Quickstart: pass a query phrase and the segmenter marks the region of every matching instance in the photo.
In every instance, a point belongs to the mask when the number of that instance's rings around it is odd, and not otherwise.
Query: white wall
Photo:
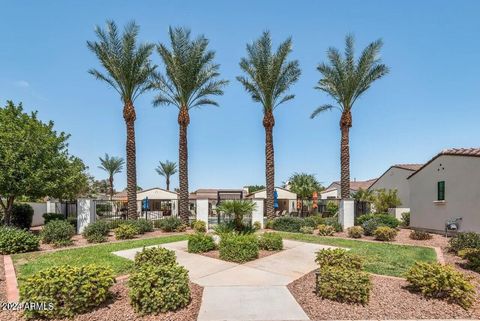
[[[320,193],[320,199],[339,198],[339,190],[337,189],[333,189],[335,190],[328,191],[324,191]]]
[[[412,227],[443,231],[447,219],[458,217],[462,217],[463,221],[461,222],[460,231],[473,231],[480,232],[480,157],[454,156],[442,155],[429,164],[423,169],[408,180],[410,185],[410,199],[411,219],[410,223]],[[437,202],[437,181],[445,181],[445,202]]]
[[[383,189],[390,190],[397,189],[397,194],[402,203],[400,206],[404,208],[410,208],[410,194],[409,183],[407,177],[411,175],[413,171],[408,170],[396,167],[391,167],[388,171],[373,184],[369,189],[371,190],[378,189]]]
[[[44,221],[43,214],[47,212],[47,204],[45,203],[28,202],[25,204],[29,204],[33,209],[34,213],[32,221],[32,226],[39,226],[44,224]]]

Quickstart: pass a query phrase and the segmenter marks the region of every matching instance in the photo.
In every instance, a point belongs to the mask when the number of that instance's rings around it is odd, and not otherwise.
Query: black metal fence
[[[93,200],[93,206],[95,215],[97,220],[106,220],[110,221],[119,220],[125,220],[127,217],[127,210],[128,206],[126,201],[121,201],[99,200]]]
[[[72,219],[76,219],[77,217],[77,201],[61,201],[63,202],[59,202],[55,203],[55,208],[56,213],[63,214],[67,220]]]

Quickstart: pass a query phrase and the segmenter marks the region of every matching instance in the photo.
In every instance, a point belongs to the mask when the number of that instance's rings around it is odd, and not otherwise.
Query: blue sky
[[[221,64],[222,77],[231,81],[223,96],[217,99],[221,107],[205,107],[192,111],[189,129],[189,166],[190,188],[209,187],[240,187],[244,185],[264,183],[264,134],[261,108],[249,98],[235,78],[240,73],[238,62],[245,54],[245,45],[258,37],[266,29],[271,31],[275,45],[289,36],[293,37],[294,50],[291,58],[300,60],[302,77],[291,89],[297,98],[277,108],[274,132],[276,179],[278,185],[296,171],[314,173],[325,185],[339,178],[339,112],[328,112],[313,120],[308,117],[317,105],[332,102],[327,96],[313,89],[320,76],[315,66],[324,59],[328,46],[343,48],[345,34],[355,33],[358,51],[377,38],[384,39],[383,60],[391,69],[390,75],[377,82],[354,106],[351,136],[351,177],[360,180],[379,176],[393,163],[424,162],[445,147],[474,147],[479,145],[480,36],[480,2],[475,1],[166,1],[37,1],[3,1],[0,23],[0,101],[3,106],[6,100],[22,101],[26,110],[38,110],[40,119],[54,121],[57,129],[70,133],[70,152],[82,158],[96,178],[105,178],[105,173],[98,169],[98,157],[106,153],[119,156],[125,155],[125,127],[122,116],[122,105],[115,91],[88,74],[87,70],[99,64],[86,47],[86,40],[95,40],[94,25],[103,25],[106,19],[114,19],[120,26],[133,19],[141,26],[141,41],[166,42],[168,26],[188,26],[196,34],[204,34],[217,54],[216,61]],[[137,116],[136,128],[138,184],[144,188],[164,185],[164,180],[153,171],[159,160],[178,160],[178,139],[177,110],[173,107],[152,108],[152,92],[136,100]],[[124,172],[116,177],[118,189],[125,187],[126,180]],[[151,59],[162,67],[157,53]],[[179,186],[176,175],[171,185]]]

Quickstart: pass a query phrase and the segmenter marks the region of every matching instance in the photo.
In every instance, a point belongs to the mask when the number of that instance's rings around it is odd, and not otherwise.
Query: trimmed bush
[[[65,220],[65,215],[57,213],[47,213],[49,212],[45,213],[41,216],[44,218],[44,224],[46,224],[50,222],[50,221],[57,220]]]
[[[215,244],[214,240],[212,236],[207,234],[197,232],[197,233],[189,235],[188,240],[188,252],[193,253],[201,253],[210,251],[215,249]]]
[[[170,250],[160,247],[152,247],[146,248],[144,247],[142,251],[137,253],[134,260],[136,268],[142,266],[146,264],[150,264],[156,266],[171,265],[176,264],[176,256],[174,251]]]
[[[379,221],[374,218],[364,222],[362,225],[362,227],[366,236],[371,236],[377,228],[385,225],[381,225]]]
[[[318,231],[318,235],[323,236],[333,236],[335,232],[335,228],[333,226],[327,225],[320,225],[317,227]]]
[[[274,219],[272,225],[272,229],[280,231],[291,232],[300,232],[300,228],[304,225],[304,223],[303,219],[296,217],[291,217],[287,216],[285,217],[281,217]]]
[[[188,272],[185,268],[177,264],[156,266],[151,264],[141,265],[139,269],[132,272],[128,281],[130,302],[136,312],[142,315],[163,313],[176,310],[187,306],[190,300],[190,294]]]
[[[378,226],[387,226],[392,228],[396,228],[400,225],[400,221],[393,216],[394,215],[386,214],[364,214],[366,215],[362,215],[357,218],[357,224],[363,226],[366,222],[371,220],[373,219],[377,221]]]
[[[197,232],[205,233],[206,231],[206,223],[203,221],[197,220],[199,221],[195,221],[195,223],[193,225],[193,229]]]
[[[101,220],[93,222],[86,227],[85,228],[82,234],[85,239],[90,243],[97,243],[106,242],[109,231],[109,227],[108,223],[102,220]]]
[[[475,288],[463,274],[451,266],[434,263],[417,262],[405,275],[407,280],[410,284],[410,288],[415,291],[421,292],[424,297],[431,298],[435,298],[444,299],[452,303],[457,304],[467,310],[473,303],[475,299]]]
[[[223,234],[220,241],[219,246],[220,258],[224,260],[233,262],[242,263],[258,258],[259,250],[258,242],[256,236],[251,234],[247,235],[239,235],[232,233],[228,234]]]
[[[354,226],[347,229],[347,231],[348,237],[353,238],[361,238],[364,232],[363,228],[360,226]]]
[[[77,267],[66,265],[49,268],[41,271],[21,282],[20,295],[22,302],[53,303],[53,309],[44,309],[32,310],[26,309],[24,312],[27,318],[72,318],[76,315],[87,312],[97,307],[107,299],[109,295],[109,288],[114,284],[115,280],[113,272],[110,268],[91,265]]]
[[[133,220],[134,224],[138,227],[139,233],[139,234],[143,234],[147,232],[152,232],[154,229],[153,222],[143,218],[140,218],[136,220]]]
[[[476,272],[480,273],[480,248],[476,248],[478,249],[464,249],[459,251],[458,254],[461,258],[466,259],[467,261],[466,267]]]
[[[376,229],[375,228],[374,235],[375,239],[381,241],[390,241],[394,240],[398,233],[396,229],[391,228],[387,226],[381,226]]]
[[[11,227],[0,227],[0,254],[9,254],[22,253],[26,252],[35,251],[39,249],[39,238],[31,233],[27,231],[18,229]]]
[[[338,222],[338,218],[336,217],[328,217],[324,219],[325,225],[332,226],[335,230],[335,232],[342,232],[343,230],[343,229],[342,225]]]
[[[401,224],[406,227],[409,227],[410,225],[410,212],[405,212],[401,214]]]
[[[162,231],[167,232],[171,232],[178,231],[178,229],[182,229],[183,224],[180,218],[174,217],[167,217],[169,218],[164,218],[160,220],[155,221],[155,227],[160,228]]]
[[[455,252],[457,253],[462,250],[464,249],[471,248],[480,248],[480,234],[473,232],[461,232],[459,233],[458,233],[453,237],[449,240],[450,249]]]
[[[118,240],[132,239],[133,238],[139,233],[138,228],[137,226],[130,224],[121,224],[114,230],[115,234],[115,238]]]
[[[316,252],[316,257],[315,261],[319,266],[321,270],[325,267],[331,267],[342,268],[352,270],[362,270],[363,266],[363,262],[362,258],[357,255],[352,254],[348,251],[344,249],[337,248],[335,249],[323,249]]]
[[[313,216],[306,217],[304,220],[304,225],[307,226],[314,228],[318,226],[318,225],[325,224],[325,219],[323,218],[319,215],[311,215]]]
[[[356,218],[356,224],[359,225],[363,225],[365,222],[370,220],[374,218],[375,216],[375,215],[371,213],[369,214],[365,214],[361,215]]]
[[[21,229],[26,229],[28,230],[31,226],[34,213],[34,211],[32,207],[28,204],[19,203],[15,203],[12,208],[11,217],[11,225],[15,227],[17,227]]]
[[[432,235],[426,232],[418,230],[412,230],[409,235],[410,239],[417,240],[427,240],[432,239]]]
[[[46,224],[43,228],[41,232],[41,237],[43,242],[48,244],[52,244],[57,247],[71,245],[73,241],[71,239],[75,234],[75,228],[68,222],[64,220],[53,220]]]
[[[371,283],[369,275],[365,272],[335,267],[327,267],[320,269],[317,279],[317,283],[316,287],[317,295],[323,298],[333,300],[340,302],[365,304],[368,303],[371,287]]]
[[[308,226],[303,226],[302,228],[301,226],[300,232],[304,234],[313,234],[314,232],[314,227]]]
[[[283,242],[282,238],[279,234],[275,233],[265,233],[261,235],[260,235],[258,239],[258,244],[259,248],[263,250],[274,251],[278,251],[283,249]]]

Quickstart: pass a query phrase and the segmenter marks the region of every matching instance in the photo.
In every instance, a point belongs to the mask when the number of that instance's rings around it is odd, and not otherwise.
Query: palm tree
[[[160,161],[160,165],[155,169],[158,174],[165,177],[166,181],[166,189],[169,190],[170,186],[170,177],[176,173],[177,173],[177,164],[174,162],[167,161],[164,163]]]
[[[256,209],[256,204],[250,200],[224,200],[217,206],[216,210],[224,213],[228,215],[233,215],[233,221],[235,226],[235,230],[240,231],[244,228],[243,219],[244,215],[250,214]]]
[[[382,64],[379,57],[379,53],[383,43],[380,39],[369,44],[363,51],[360,57],[356,61],[354,55],[354,37],[351,35],[346,35],[346,42],[345,57],[342,57],[339,51],[335,48],[329,48],[327,56],[330,64],[322,63],[316,68],[323,75],[315,88],[326,93],[334,99],[335,105],[327,104],[320,106],[311,114],[311,118],[315,118],[319,114],[327,110],[338,108],[341,112],[340,124],[341,134],[341,198],[346,199],[350,198],[350,162],[349,139],[349,131],[352,126],[352,108],[357,99],[365,92],[366,92],[375,81],[381,78],[389,72],[388,66]]]
[[[107,21],[107,25],[105,30],[97,26],[95,32],[99,42],[91,41],[87,41],[87,46],[96,56],[107,73],[103,73],[95,69],[88,70],[97,79],[105,82],[115,89],[119,94],[123,104],[123,117],[125,121],[127,130],[126,147],[127,173],[127,182],[128,216],[136,218],[137,214],[136,189],[136,162],[135,129],[134,125],[136,118],[136,114],[134,106],[134,102],[136,98],[151,88],[150,80],[156,66],[151,65],[150,58],[154,45],[150,44],[137,44],[137,40],[139,28],[133,21],[125,26],[123,34],[119,35],[116,24],[112,21]]]
[[[273,129],[275,122],[273,113],[276,107],[283,103],[293,99],[294,95],[286,93],[293,83],[297,81],[301,73],[298,61],[287,61],[287,56],[292,50],[292,41],[290,37],[277,48],[276,52],[272,52],[272,47],[270,33],[266,30],[258,40],[251,44],[247,44],[247,58],[242,58],[240,62],[240,67],[246,75],[237,77],[237,80],[244,85],[246,91],[250,94],[253,101],[258,102],[262,105],[264,114],[263,121],[263,125],[265,129],[266,183],[266,214],[269,219],[274,218],[274,160]]]
[[[110,200],[112,200],[114,193],[114,175],[122,172],[124,163],[125,163],[123,158],[119,157],[113,157],[115,156],[110,157],[107,153],[104,158],[99,157],[99,158],[101,165],[97,167],[107,172],[109,176],[108,180],[109,182],[109,188]]]
[[[294,173],[289,179],[290,191],[296,193],[301,200],[302,207],[301,211],[303,212],[303,204],[305,199],[312,197],[313,193],[321,191],[323,188],[321,184],[317,180],[313,174],[301,173]]]
[[[153,102],[155,106],[164,105],[172,105],[177,107],[179,111],[178,117],[179,131],[179,214],[184,223],[188,223],[189,212],[188,195],[188,159],[187,128],[190,122],[189,112],[192,108],[207,105],[219,105],[210,96],[224,95],[222,88],[229,82],[225,80],[218,80],[219,75],[219,65],[214,63],[215,52],[207,49],[209,42],[204,36],[200,36],[195,39],[190,39],[190,30],[183,28],[169,28],[171,50],[164,44],[157,45],[157,50],[165,66],[165,74],[156,73],[153,85],[157,90],[158,94]]]

